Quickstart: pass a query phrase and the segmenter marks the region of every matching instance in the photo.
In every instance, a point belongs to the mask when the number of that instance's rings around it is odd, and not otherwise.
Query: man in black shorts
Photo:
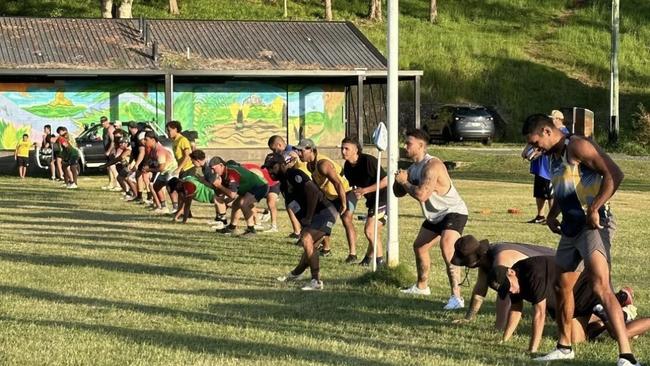
[[[287,202],[287,209],[293,211],[302,224],[301,240],[304,250],[299,263],[294,269],[285,276],[279,277],[278,281],[284,282],[298,280],[304,271],[309,267],[311,272],[311,282],[301,290],[323,290],[323,283],[320,278],[319,257],[316,246],[321,239],[330,234],[339,214],[333,204],[325,197],[323,193],[303,171],[290,167],[285,160],[284,155],[276,154],[272,161],[268,161],[269,173],[273,179],[279,181],[281,185],[281,190]]]
[[[375,204],[377,188],[377,181],[376,183],[378,161],[374,156],[362,153],[362,148],[358,140],[353,137],[345,137],[341,143],[341,153],[345,163],[343,169],[344,175],[347,179],[351,187],[354,194],[349,201],[348,211],[353,214],[358,199],[365,196],[366,202],[367,213],[364,232],[369,244],[365,255],[363,259],[359,264],[363,266],[370,266],[375,248],[377,251],[376,263],[378,267],[384,264],[381,238],[380,233],[386,221],[385,217],[387,193],[387,177],[385,171],[380,167],[379,199],[378,212],[375,214]],[[374,235],[375,220],[377,220],[377,243],[373,243]]]
[[[508,316],[508,321],[503,337],[503,341],[508,341],[514,333],[521,318],[522,309],[524,300],[534,305],[531,337],[528,351],[536,353],[543,333],[546,312],[554,319],[557,313],[556,298],[554,286],[561,271],[555,262],[554,256],[538,256],[519,261],[510,268],[500,266],[495,269],[495,280],[500,283],[499,291],[499,297],[504,298],[509,295],[512,303]],[[572,332],[572,343],[577,343],[589,339],[593,339],[609,326],[598,297],[590,285],[587,272],[582,272],[573,290],[575,302],[575,306],[571,322]],[[650,328],[650,318],[635,319],[636,309],[632,303],[632,291],[627,287],[615,294],[617,299],[622,308],[626,324],[627,337],[633,337],[647,332]]]

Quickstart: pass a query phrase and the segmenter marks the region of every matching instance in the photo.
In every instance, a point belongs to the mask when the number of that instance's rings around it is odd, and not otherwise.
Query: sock
[[[567,354],[571,352],[572,351],[572,347],[571,345],[567,346],[563,345],[559,343],[556,344],[556,349],[560,350],[562,353]]]
[[[632,363],[633,364],[637,364],[637,360],[635,358],[632,353],[621,353],[620,355],[619,353],[619,358],[625,359]]]

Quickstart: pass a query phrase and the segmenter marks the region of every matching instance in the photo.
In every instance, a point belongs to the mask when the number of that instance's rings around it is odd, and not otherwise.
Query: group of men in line
[[[523,299],[535,304],[530,350],[535,353],[541,338],[546,310],[557,320],[559,335],[556,350],[535,360],[544,361],[574,358],[573,343],[596,335],[607,329],[618,342],[620,354],[617,365],[637,365],[627,338],[645,332],[650,326],[649,319],[635,319],[631,289],[614,294],[610,280],[610,247],[616,224],[608,203],[623,178],[623,173],[607,154],[589,139],[570,134],[558,127],[550,116],[535,113],[525,121],[522,132],[534,154],[549,159],[554,202],[544,220],[549,229],[561,236],[557,250],[525,244],[503,243],[493,245],[462,234],[468,219],[468,209],[452,182],[443,161],[428,154],[429,135],[420,129],[406,132],[405,151],[413,165],[396,173],[393,193],[399,197],[409,195],[421,205],[423,222],[413,244],[417,270],[417,282],[403,293],[429,296],[430,249],[438,243],[446,267],[451,295],[444,309],[465,308],[459,285],[461,266],[479,267],[479,274],[466,315],[458,323],[474,320],[489,286],[498,291],[497,326],[504,331],[504,342],[510,339],[520,319]],[[128,132],[116,129],[103,117],[105,147],[110,179],[116,181],[130,200],[143,200],[143,193],[148,191],[156,212],[172,213],[174,220],[185,222],[190,218],[192,201],[215,204],[217,233],[235,235],[242,215],[246,225],[242,235],[254,235],[257,204],[266,198],[272,217],[272,231],[277,231],[277,200],[283,196],[292,227],[292,235],[304,249],[295,269],[277,279],[282,282],[298,280],[308,268],[312,279],[302,290],[323,290],[319,258],[330,254],[332,229],[340,216],[345,230],[349,253],[346,263],[358,261],[353,214],[360,199],[365,197],[367,210],[364,232],[369,244],[360,265],[370,265],[375,249],[378,266],[384,264],[380,238],[374,243],[375,219],[380,233],[385,223],[387,177],[373,156],[362,152],[362,146],[355,138],[347,137],[341,143],[343,166],[319,151],[313,140],[303,139],[295,146],[287,145],[281,136],[273,136],[267,141],[271,151],[261,166],[227,161],[219,157],[208,159],[202,150],[193,150],[178,121],[167,122],[166,129],[173,146],[170,152],[161,144],[155,132],[140,129],[138,124],[129,124]],[[165,190],[172,201],[172,212],[166,208]],[[379,207],[375,210],[375,194],[379,194]],[[231,208],[230,218],[226,219],[226,209]]]
[[[70,189],[78,189],[78,177],[80,169],[79,163],[80,153],[76,146],[75,140],[68,132],[67,128],[63,126],[57,127],[56,134],[52,133],[52,126],[48,124],[43,127],[43,136],[39,146],[36,142],[32,143],[29,139],[29,134],[23,134],[22,139],[18,144],[14,155],[17,162],[20,177],[25,178],[29,164],[29,153],[34,146],[47,161],[49,171],[51,172],[51,180],[61,182],[63,187]]]

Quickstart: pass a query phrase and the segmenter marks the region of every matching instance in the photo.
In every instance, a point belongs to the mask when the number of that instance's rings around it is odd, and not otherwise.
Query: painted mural
[[[323,86],[281,85],[253,82],[228,82],[220,84],[177,84],[174,93],[174,118],[182,122],[184,128],[198,131],[199,139],[196,146],[214,148],[265,147],[269,136],[276,134],[288,137],[290,143],[297,143],[302,133],[324,147],[338,145],[345,134],[344,111],[345,92],[343,87]]]
[[[73,135],[77,135],[83,130],[83,126],[98,122],[100,117],[104,115],[114,120],[147,120],[162,121],[164,117],[164,96],[159,85],[151,84],[137,84],[132,82],[100,81],[58,81],[46,83],[0,83],[0,149],[13,149],[22,133],[28,133],[32,141],[41,141],[44,124],[50,124],[55,131],[58,126],[65,126]]]
[[[303,136],[311,138],[320,146],[337,146],[345,133],[344,106],[345,94],[343,86],[313,85],[283,85],[244,81],[232,81],[215,84],[176,84],[174,95],[174,118],[182,123],[184,129],[198,131],[197,147],[212,148],[266,147],[268,137],[275,134],[288,137],[289,142],[295,144]],[[83,130],[83,126],[97,123],[104,114],[112,120],[129,121],[153,121],[164,127],[164,93],[162,84],[112,80],[107,81],[60,81],[44,83],[0,83],[0,149],[14,149],[23,133],[28,133],[33,141],[41,141],[43,125],[49,124],[55,129],[59,126],[64,126],[76,136]]]

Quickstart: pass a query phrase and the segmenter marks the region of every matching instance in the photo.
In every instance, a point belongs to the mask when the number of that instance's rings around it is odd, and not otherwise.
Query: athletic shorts
[[[353,214],[355,210],[358,202],[358,200],[356,196],[353,192],[354,191],[348,191],[346,194],[347,206],[347,210]],[[341,203],[340,199],[337,198],[337,199],[330,201],[334,206],[337,211],[340,212],[341,207]]]
[[[18,156],[16,160],[18,165],[18,166],[23,167],[28,167],[29,165],[29,157],[22,157]]]
[[[534,179],[533,196],[536,198],[545,199],[547,200],[552,198],[553,193],[553,189],[551,181],[539,176],[535,175]]]
[[[269,191],[269,186],[266,184],[265,184],[253,187],[250,191],[246,192],[252,194],[255,198],[257,202],[259,202],[264,198],[266,197]]]
[[[386,205],[380,205],[378,208],[377,215],[377,219],[383,224],[381,225],[385,225],[387,221],[386,212]],[[375,215],[375,211],[374,207],[369,207],[367,213],[367,218],[374,217]]]
[[[331,235],[332,228],[336,222],[338,214],[338,210],[332,205],[328,205],[328,206],[321,210],[315,213],[310,224],[308,228],[323,232],[327,236]]]
[[[163,173],[157,172],[159,173],[154,173],[151,178],[151,182],[154,186],[154,189],[157,190],[161,189],[161,188],[166,186],[169,179],[171,179],[171,174],[169,173]]]
[[[585,228],[579,232],[576,236],[570,237],[562,234],[556,253],[556,262],[561,269],[565,271],[580,271],[582,260],[589,258],[594,251],[599,251],[604,255],[608,263],[611,267],[611,256],[610,252],[612,239],[616,229],[616,224],[613,217],[609,214],[605,221],[601,220],[601,225],[604,229],[595,229]]]
[[[449,213],[442,218],[439,222],[433,223],[425,219],[421,227],[425,229],[435,233],[439,235],[445,230],[452,230],[456,231],[461,235],[467,222],[468,216],[466,215],[455,213]]]
[[[274,193],[279,196],[281,194],[280,185],[281,184],[277,183],[269,187],[269,192],[267,193]]]
[[[117,170],[118,170],[118,176],[123,178],[127,178],[130,174],[130,170],[126,167],[122,166],[119,166]]]
[[[189,176],[195,176],[195,169],[193,168],[189,168],[191,169],[188,169],[179,173],[179,179],[182,179]]]

